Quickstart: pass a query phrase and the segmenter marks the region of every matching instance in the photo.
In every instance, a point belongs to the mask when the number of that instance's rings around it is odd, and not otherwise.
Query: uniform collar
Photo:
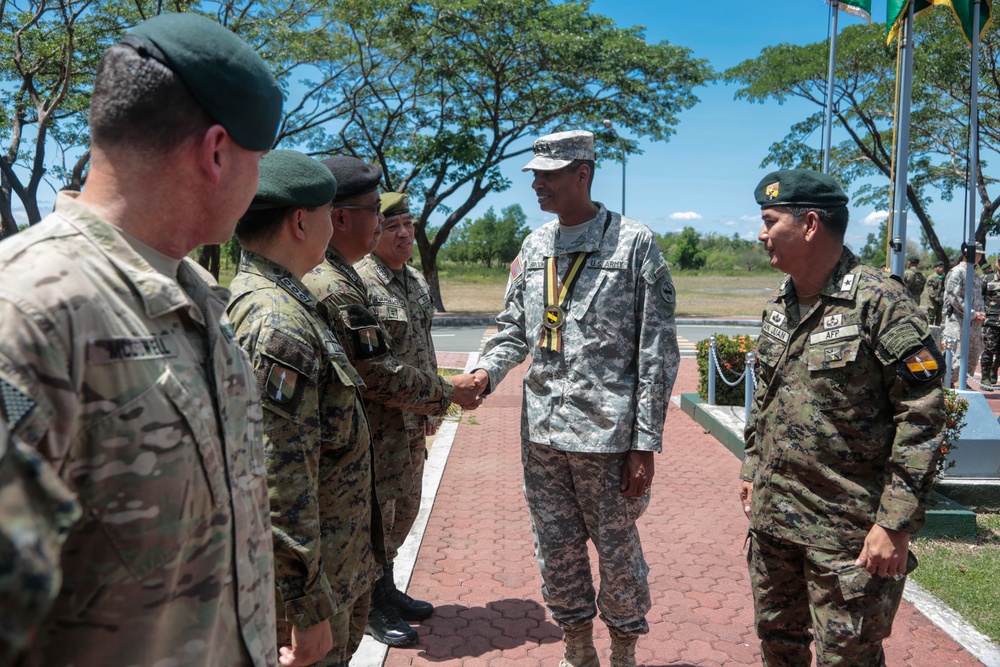
[[[558,220],[552,221],[543,227],[547,234],[544,238],[543,254],[547,257],[579,252],[590,253],[599,250],[602,246],[605,238],[611,239],[616,237],[621,221],[620,215],[608,212],[604,205],[599,202],[593,202],[598,208],[597,215],[592,219],[588,231],[570,245],[561,245],[556,250],[556,242],[559,226]]]
[[[311,307],[315,308],[318,302],[316,298],[300,280],[284,267],[267,258],[244,249],[238,271],[258,275],[275,284],[297,300]]]
[[[826,284],[819,294],[821,297],[825,296],[838,299],[853,299],[857,288],[858,277],[856,269],[861,263],[849,248],[844,247],[840,258]],[[794,299],[796,294],[791,277],[787,275],[779,287],[779,300],[787,302]]]

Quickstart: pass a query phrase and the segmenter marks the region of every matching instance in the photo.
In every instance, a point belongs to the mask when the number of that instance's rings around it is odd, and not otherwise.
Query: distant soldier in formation
[[[740,501],[750,523],[748,562],[763,663],[768,667],[798,667],[811,664],[810,643],[815,641],[817,665],[885,666],[882,640],[889,635],[907,574],[916,562],[908,556],[909,539],[925,522],[924,502],[936,470],[945,409],[941,384],[943,361],[920,308],[906,296],[905,288],[885,273],[863,264],[842,244],[848,221],[847,195],[828,175],[808,170],[782,170],[767,175],[754,191],[764,222],[759,235],[773,267],[787,274],[766,305],[756,351],[760,364],[759,382],[745,433],[746,447],[741,473]]]
[[[322,161],[337,179],[338,192],[331,211],[333,233],[323,262],[305,276],[304,283],[326,307],[329,327],[336,333],[350,360],[364,381],[360,389],[365,401],[432,417],[444,415],[452,401],[463,406],[477,403],[479,381],[468,373],[445,378],[432,371],[407,364],[397,358],[362,279],[353,266],[378,245],[383,219],[379,189],[382,173],[379,167],[354,157],[338,156]],[[392,587],[382,579],[390,575],[387,568],[376,574],[371,591],[371,605],[364,631],[378,641],[393,646],[406,646],[417,642],[418,633],[402,619],[397,607],[402,599],[388,592]],[[375,439],[377,485],[380,490],[386,488],[386,448],[398,444]]]
[[[431,331],[434,314],[434,307],[427,282],[421,273],[408,264],[414,249],[414,227],[406,195],[395,193],[382,193],[381,208],[384,217],[382,233],[374,251],[354,265],[365,284],[376,315],[386,331],[393,354],[399,362],[431,374],[437,374],[437,363]],[[379,456],[378,493],[386,536],[387,564],[380,582],[384,599],[404,621],[421,621],[432,615],[433,607],[430,603],[412,598],[395,585],[393,563],[415,520],[420,506],[424,462],[427,455],[427,437],[437,432],[437,417],[414,413],[393,405],[372,401],[367,404]]]
[[[928,318],[931,325],[940,326],[942,321],[942,309],[944,282],[944,262],[939,260],[934,265],[934,273],[927,279],[925,288],[928,294],[929,303],[928,308]]]
[[[968,264],[963,254],[961,261],[948,272],[945,279],[943,306],[944,325],[942,334],[944,339],[950,339],[957,342],[952,360],[952,385],[956,387],[962,358],[961,343],[966,297],[965,289]],[[973,278],[971,322],[969,336],[969,345],[967,353],[967,374],[972,376],[980,360],[983,349],[983,323],[985,318],[982,279],[975,270],[975,266],[981,261],[984,255],[984,245],[977,242],[975,248],[975,261],[972,272]]]
[[[325,309],[300,281],[304,274],[322,262],[331,233],[330,208],[338,186],[325,165],[297,151],[275,150],[264,156],[256,198],[235,229],[243,250],[239,270],[231,285],[232,295],[228,310],[239,343],[249,355],[261,393],[266,468],[273,530],[278,608],[277,639],[282,665],[345,666],[360,643],[369,603],[368,591],[374,574],[372,523],[373,459],[369,429],[357,388],[362,382],[318,311]],[[375,549],[382,550],[377,533]]]
[[[983,325],[983,336],[984,344],[980,364],[983,383],[992,386],[996,386],[998,379],[997,374],[1000,363],[1000,270],[1000,253],[993,264],[996,269],[983,280],[983,293],[985,312],[985,317]]]
[[[919,305],[921,300],[921,296],[924,290],[926,279],[919,267],[919,257],[914,255],[908,258],[908,267],[904,273],[903,280],[904,284],[915,302]]]
[[[3,501],[24,482],[39,529],[0,547],[0,619],[1,655],[23,648],[22,665],[233,665],[263,667],[276,664],[272,545],[260,434],[261,412],[254,374],[224,315],[228,292],[186,255],[198,245],[226,242],[257,189],[259,159],[271,148],[281,119],[282,91],[255,50],[219,24],[196,14],[162,14],[138,25],[105,53],[97,69],[88,117],[92,150],[90,171],[82,193],[60,192],[54,212],[41,223],[0,243],[0,415],[12,440],[0,436],[0,469],[15,476],[3,483]],[[73,494],[83,511],[80,520],[64,534],[74,514],[59,486]],[[7,576],[34,568],[36,576],[11,583]],[[35,588],[34,600],[9,590],[12,585]],[[59,560],[45,564],[46,557],[64,536]],[[24,629],[38,619],[33,639]],[[0,515],[5,532],[11,518]]]

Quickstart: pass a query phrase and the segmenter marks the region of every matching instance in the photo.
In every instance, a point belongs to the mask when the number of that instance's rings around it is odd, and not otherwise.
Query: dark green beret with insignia
[[[755,199],[762,209],[777,206],[789,206],[819,208],[832,208],[847,205],[849,199],[840,186],[831,176],[816,171],[801,169],[775,171],[764,177],[755,189]]]
[[[328,169],[320,162],[302,153],[292,150],[272,150],[260,160],[260,173],[257,190],[250,210],[291,206],[309,208],[331,203],[337,194],[338,183]]]
[[[336,179],[338,186],[338,193],[335,201],[341,201],[374,191],[378,188],[382,175],[381,168],[376,165],[367,163],[355,157],[347,156],[337,156],[323,160],[322,164],[326,166]]]
[[[408,200],[407,195],[399,193],[390,192],[388,193],[383,193],[380,198],[381,202],[381,210],[385,218],[405,213],[409,213]]]
[[[253,48],[219,23],[194,13],[169,13],[154,17],[138,25],[122,38],[122,43],[134,49],[142,56],[154,58],[177,74],[212,119],[224,126],[237,143],[248,150],[263,151],[272,147],[280,122],[283,99],[278,83],[264,62]]]

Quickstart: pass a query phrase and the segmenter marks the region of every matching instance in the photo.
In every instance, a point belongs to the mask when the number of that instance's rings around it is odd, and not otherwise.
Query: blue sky
[[[701,103],[683,113],[675,134],[668,143],[644,143],[645,154],[631,157],[626,166],[626,212],[659,233],[678,231],[688,225],[701,232],[755,238],[759,227],[759,208],[753,200],[753,190],[761,178],[774,168],[759,167],[771,144],[784,137],[791,125],[816,109],[804,102],[754,104],[733,99],[737,88],[717,83],[696,90]],[[830,7],[822,0],[773,0],[765,4],[730,0],[708,3],[692,3],[687,0],[594,0],[591,11],[611,17],[620,26],[644,25],[648,42],[665,41],[690,48],[696,57],[707,59],[717,72],[759,55],[763,47],[784,42],[806,44],[827,39]],[[552,217],[540,211],[530,189],[531,173],[521,174],[519,159],[505,166],[505,175],[514,183],[509,191],[492,196],[472,214],[476,216],[492,204],[497,210],[514,203],[521,204],[533,229]],[[964,204],[959,193],[955,202],[932,205],[942,243],[954,247],[961,245]],[[592,196],[617,211],[621,208],[621,163],[608,161],[599,166]],[[852,207],[847,242],[858,250],[870,232],[877,232],[880,219],[873,207]],[[874,0],[872,16],[874,22],[885,22],[886,0]],[[840,11],[839,29],[864,20]],[[908,239],[920,239],[919,223],[914,219],[908,226]],[[823,146],[820,132],[815,133],[815,147]]]

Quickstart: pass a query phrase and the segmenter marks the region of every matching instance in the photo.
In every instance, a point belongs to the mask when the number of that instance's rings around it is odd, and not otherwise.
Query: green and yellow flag
[[[956,20],[962,28],[967,42],[971,45],[972,40],[974,0],[887,0],[887,43],[891,43],[898,36],[910,2],[914,2],[914,14],[916,18],[936,5],[946,6],[951,10]],[[991,0],[980,0],[980,39],[985,32],[991,21]]]
[[[840,0],[838,4],[840,10],[844,11],[852,15],[860,17],[865,19],[870,26],[871,22],[871,0]],[[829,4],[833,5],[833,0],[824,0]]]

